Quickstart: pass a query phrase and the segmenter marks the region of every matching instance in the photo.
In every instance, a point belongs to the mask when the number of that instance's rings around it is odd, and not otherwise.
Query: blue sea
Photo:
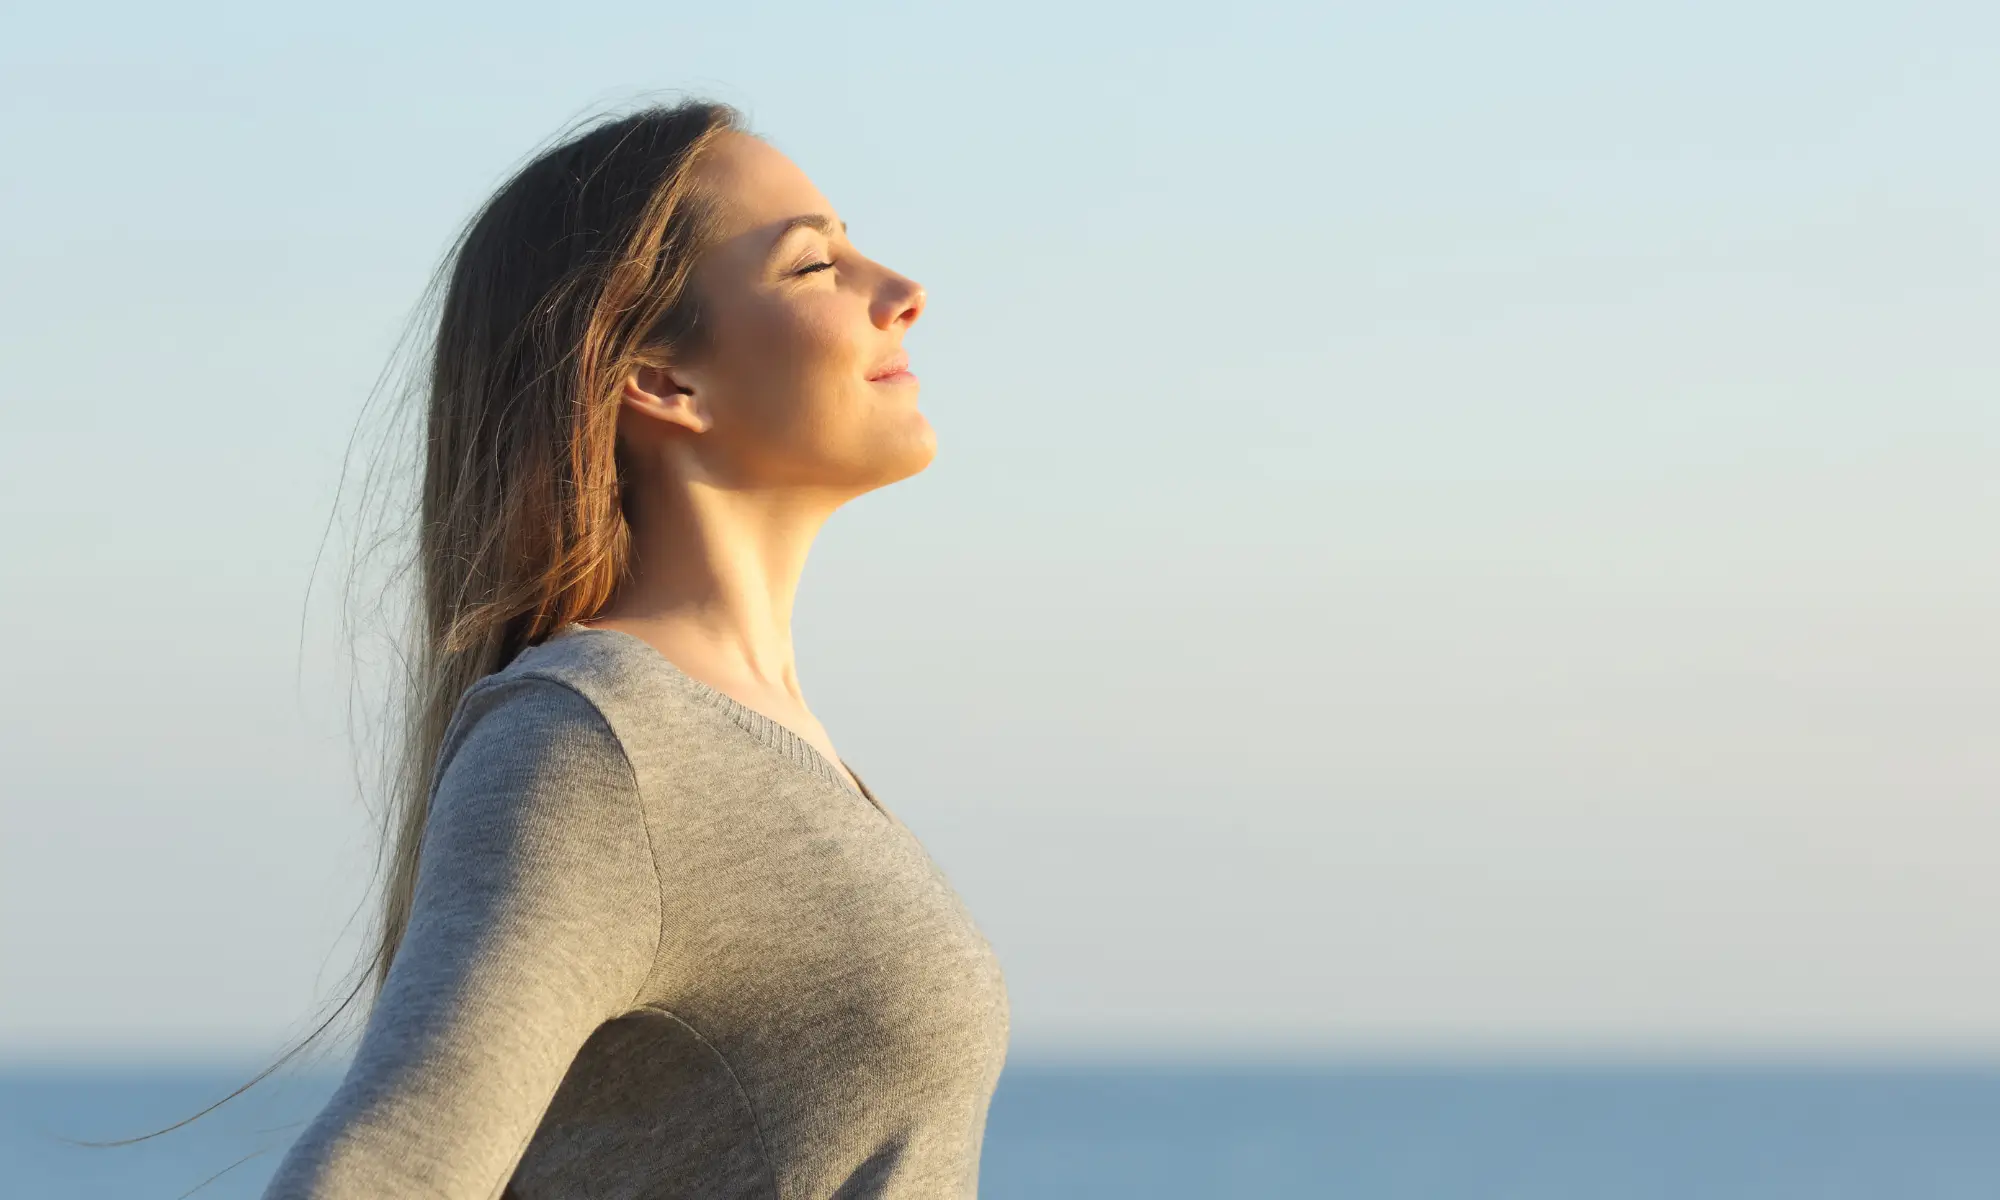
[[[1993,1200],[2000,1197],[2000,1068],[1479,1066],[1159,1067],[1009,1064],[993,1100],[982,1166],[982,1200],[1148,1198],[1326,1197],[1350,1200]],[[0,1071],[0,1195],[9,1200],[172,1200],[190,1193],[213,1200],[254,1199],[288,1144],[338,1081],[333,1073],[279,1073],[189,1126],[133,1146],[81,1148],[58,1139],[108,1140],[134,1136],[187,1116],[245,1082],[255,1070],[16,1069]]]

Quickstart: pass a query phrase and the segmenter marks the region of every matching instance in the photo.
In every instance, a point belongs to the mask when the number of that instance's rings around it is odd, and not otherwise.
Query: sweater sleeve
[[[492,1200],[504,1191],[577,1051],[601,1023],[630,1011],[658,955],[661,914],[657,869],[634,774],[620,742],[593,703],[565,684],[532,675],[485,680],[468,691],[446,737],[423,839],[410,922],[346,1075],[334,1094],[289,1150],[263,1195],[266,1200]]]

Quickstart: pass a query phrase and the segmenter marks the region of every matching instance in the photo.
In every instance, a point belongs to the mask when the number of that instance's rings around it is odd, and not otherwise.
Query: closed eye
[[[830,262],[823,262],[814,264],[794,272],[795,275],[803,275],[815,272],[821,269],[829,268],[835,265]]]

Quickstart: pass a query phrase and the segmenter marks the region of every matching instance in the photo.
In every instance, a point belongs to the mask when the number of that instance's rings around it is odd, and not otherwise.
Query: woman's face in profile
[[[711,479],[732,484],[822,487],[856,494],[917,473],[935,457],[935,432],[918,408],[918,385],[913,375],[873,378],[904,359],[903,337],[926,305],[920,285],[855,250],[836,210],[790,159],[757,137],[731,133],[714,146],[701,167],[705,182],[722,201],[723,221],[719,239],[697,266],[693,282],[705,306],[709,337],[699,360],[667,368],[674,385],[690,393],[683,401],[706,425],[692,447]]]

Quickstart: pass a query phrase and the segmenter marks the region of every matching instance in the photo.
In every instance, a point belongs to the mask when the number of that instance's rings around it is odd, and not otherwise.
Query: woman
[[[376,1000],[344,1082],[285,1156],[265,1195],[272,1200],[975,1196],[984,1118],[1007,1051],[1008,999],[993,951],[921,845],[842,760],[804,701],[795,668],[789,616],[813,535],[842,502],[923,470],[936,450],[901,343],[926,303],[921,286],[857,251],[833,208],[801,171],[720,104],[694,102],[606,121],[537,158],[499,189],[456,246],[432,363],[417,570],[423,629],[410,771],[375,965]]]

